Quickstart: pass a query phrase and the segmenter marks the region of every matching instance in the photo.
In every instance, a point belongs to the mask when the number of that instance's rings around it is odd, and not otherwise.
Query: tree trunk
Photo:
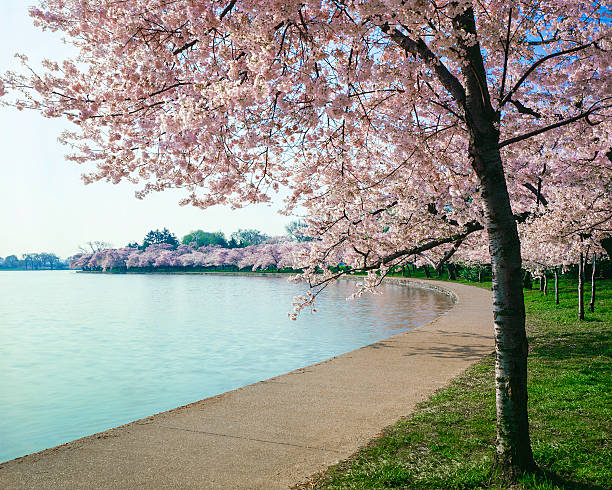
[[[592,262],[591,285],[591,296],[589,306],[590,312],[594,312],[595,297],[596,289],[595,283],[596,263],[596,256],[594,252],[593,255]]]
[[[558,274],[558,268],[556,267],[554,268],[555,290],[555,304],[559,305],[559,294],[558,279],[559,281]]]
[[[515,219],[512,212],[499,150],[496,142],[486,148],[479,148],[480,157],[485,170],[481,176],[482,194],[485,202],[486,226],[492,263],[492,283],[496,357],[495,362],[497,421],[496,461],[505,481],[515,481],[523,472],[535,470],[530,441],[527,411],[527,360],[528,346],[525,328],[525,315],[522,282],[520,244]]]
[[[544,272],[542,278],[543,276],[543,291],[544,295],[547,295],[548,282],[548,278],[546,272]]]
[[[544,286],[543,275],[539,275],[541,276],[538,276],[538,281],[539,285],[538,285],[540,293],[544,291]]]
[[[456,280],[457,277],[454,264],[449,263],[447,267],[448,267],[449,275],[449,279],[452,280]]]
[[[478,282],[481,283],[482,281],[482,268],[480,265],[478,268]]]
[[[447,85],[458,98],[457,102],[465,109],[465,120],[469,136],[469,152],[472,162],[472,166],[480,180],[480,191],[484,205],[485,227],[487,231],[492,268],[493,314],[495,342],[495,381],[497,422],[496,429],[496,464],[506,482],[516,482],[521,474],[535,469],[529,434],[527,410],[527,362],[528,344],[525,329],[525,311],[522,284],[520,241],[509,197],[499,146],[499,129],[500,117],[493,107],[488,89],[487,78],[481,47],[478,41],[468,43],[465,36],[458,35],[456,40],[467,69],[461,70],[465,91],[464,95],[449,81]],[[474,39],[478,39],[473,9],[469,6],[464,10],[459,9],[452,23],[458,34],[470,34]]]
[[[532,280],[532,276],[530,272],[527,270],[524,271],[523,282],[523,286],[525,289],[532,290],[533,288]]]
[[[425,265],[423,266],[425,274],[427,278],[431,278],[431,273],[430,275],[429,269],[427,264],[423,264]]]
[[[578,275],[578,312],[579,320],[584,320],[585,316],[584,311],[584,257],[582,252],[580,252],[579,260]]]

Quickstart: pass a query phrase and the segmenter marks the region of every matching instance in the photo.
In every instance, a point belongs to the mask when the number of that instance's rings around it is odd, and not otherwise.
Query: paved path
[[[91,436],[5,463],[0,465],[0,488],[81,488],[198,488],[286,488],[306,479],[310,475],[348,456],[371,439],[383,428],[411,412],[414,406],[482,356],[493,351],[491,293],[475,287],[431,281],[426,284],[451,290],[458,301],[453,308],[430,324],[323,362]]]

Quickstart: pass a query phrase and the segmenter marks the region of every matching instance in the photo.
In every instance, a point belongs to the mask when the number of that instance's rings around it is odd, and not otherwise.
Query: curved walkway
[[[411,412],[416,405],[475,361],[493,350],[491,292],[479,288],[446,282],[428,281],[426,287],[437,287],[452,292],[457,301],[453,308],[429,324],[320,363],[273,378],[37,453],[0,464],[0,488],[219,488],[287,488],[349,455],[376,435],[383,428]]]

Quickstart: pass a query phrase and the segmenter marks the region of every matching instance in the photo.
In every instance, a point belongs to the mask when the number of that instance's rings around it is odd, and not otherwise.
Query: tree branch
[[[441,268],[457,251],[463,242],[465,238],[461,238],[455,242],[450,250],[448,250],[439,262],[435,267],[436,272],[439,272]]]
[[[176,49],[173,51],[173,55],[177,55],[186,50],[190,48],[195,45],[198,41],[198,39],[196,39],[192,41],[188,43],[187,43],[181,47]]]
[[[504,96],[499,105],[499,109],[509,101],[513,95],[520,87],[523,83],[536,68],[547,61],[553,58],[580,51],[589,47],[595,43],[589,43],[587,44],[578,46],[547,55],[537,61],[530,66],[508,93]]]
[[[507,31],[506,34],[506,42],[504,46],[504,64],[502,77],[502,81],[500,91],[500,98],[503,98],[504,94],[507,76],[507,70],[509,58],[509,47],[511,30],[512,16],[512,7],[509,8]]]
[[[380,26],[381,30],[390,36],[390,38],[406,51],[423,60],[426,65],[433,69],[438,79],[463,109],[466,99],[465,89],[460,82],[436,56],[429,48],[425,42],[419,37],[416,42],[404,34],[396,28],[391,28],[387,22],[384,25]]]
[[[536,194],[536,200],[537,202],[541,202],[544,206],[548,206],[548,201],[541,194],[531,183],[524,183],[523,186],[524,187],[531,191],[535,196]]]
[[[422,245],[408,249],[401,250],[389,255],[378,262],[367,267],[361,270],[371,270],[379,268],[382,265],[386,265],[399,258],[404,256],[418,254],[432,249],[438,246],[464,239],[473,232],[483,230],[484,226],[477,222],[473,221],[467,224],[464,231],[447,237],[430,241]]]
[[[575,116],[558,122],[516,137],[510,138],[499,143],[498,148],[501,148],[543,133],[572,123],[587,117],[591,114],[600,109],[608,108],[612,106],[604,106],[602,107],[594,108]]]
[[[519,113],[531,115],[538,119],[542,117],[542,115],[536,111],[528,107],[527,107],[520,102],[516,100],[510,99],[509,102],[514,105],[517,109]]]
[[[222,12],[220,15],[219,19],[221,20],[232,10],[236,3],[236,0],[231,0],[230,2]]]

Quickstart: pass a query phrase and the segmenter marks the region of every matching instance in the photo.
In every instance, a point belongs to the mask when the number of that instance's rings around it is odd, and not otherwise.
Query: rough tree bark
[[[542,276],[543,278],[543,291],[544,295],[547,295],[548,285],[548,278],[546,272],[544,272]]]
[[[591,296],[589,306],[590,312],[594,312],[595,299],[596,289],[595,281],[596,267],[596,255],[597,254],[593,253],[592,263],[591,282]]]
[[[529,434],[527,411],[527,357],[528,347],[525,329],[525,316],[522,286],[520,246],[516,225],[511,210],[499,152],[495,146],[477,156],[486,169],[481,178],[482,193],[486,203],[486,221],[492,265],[492,280],[496,359],[495,363],[497,424],[496,457],[498,465],[507,481],[514,481],[522,472],[533,470],[534,466]]]
[[[505,481],[515,482],[521,473],[535,469],[530,440],[527,411],[527,362],[528,344],[525,329],[525,313],[522,283],[520,243],[515,219],[511,207],[499,146],[499,115],[492,107],[480,44],[469,45],[458,42],[467,54],[469,65],[464,74],[466,93],[466,121],[470,137],[469,151],[472,158],[472,165],[480,179],[482,197],[485,204],[485,224],[488,235],[492,267],[492,279],[495,349],[496,403],[497,418],[496,463]],[[476,35],[475,19],[472,8],[468,9],[454,20],[458,29]]]
[[[554,269],[554,275],[555,283],[554,281],[555,293],[555,304],[559,305],[559,288],[558,283],[559,279],[558,274],[558,269],[556,266]]]
[[[584,320],[585,316],[584,309],[584,256],[581,251],[579,258],[578,273],[578,315],[580,320]]]
[[[478,39],[473,8],[467,7],[453,18],[453,26],[457,34],[455,41],[462,60],[461,74],[462,82],[452,74],[421,38],[414,39],[387,24],[381,28],[407,52],[423,60],[460,107],[469,137],[469,155],[474,169],[479,179],[492,265],[493,312],[496,356],[495,364],[497,421],[496,464],[506,482],[516,482],[520,474],[535,469],[530,441],[527,412],[527,358],[528,346],[525,329],[525,314],[522,284],[520,243],[515,219],[511,207],[499,145],[501,113],[495,110],[491,101],[482,51]]]

